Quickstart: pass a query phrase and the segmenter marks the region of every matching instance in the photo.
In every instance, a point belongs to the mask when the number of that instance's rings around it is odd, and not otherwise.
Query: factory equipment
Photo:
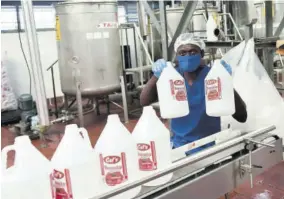
[[[37,110],[35,106],[35,104],[33,100],[32,95],[28,94],[22,94],[18,99],[18,103],[19,109],[21,112],[21,119],[19,123],[14,125],[14,132],[18,135],[29,135],[31,139],[38,139],[39,137],[40,129],[38,129],[39,123],[39,119],[37,115]]]
[[[226,141],[182,159],[176,158],[175,151],[180,149],[178,148],[173,150],[172,156],[178,160],[168,167],[156,173],[130,183],[126,185],[102,195],[92,198],[93,199],[103,199],[111,197],[155,179],[173,172],[173,177],[170,182],[160,186],[152,187],[142,186],[142,190],[136,198],[145,198],[173,199],[171,198],[187,199],[189,195],[192,198],[218,198],[222,195],[229,192],[245,181],[250,180],[253,187],[253,178],[265,170],[282,161],[283,157],[282,139],[272,133],[275,128],[274,126],[269,126],[248,133],[244,133],[234,138]],[[186,150],[193,147],[191,143],[187,145]],[[199,188],[207,188],[204,192]],[[199,145],[197,142],[203,142],[200,140],[193,143]],[[206,141],[213,142],[210,139]],[[201,145],[208,143],[209,142],[205,142]]]
[[[193,15],[191,24],[188,25],[188,27],[187,31],[191,32],[196,35],[200,36],[202,38],[206,38],[206,19],[205,10],[203,9],[198,9],[196,10],[195,10]],[[168,32],[172,35],[174,34],[181,19],[184,9],[183,7],[178,7],[176,8],[167,8],[166,10],[167,24],[168,28]],[[161,38],[156,28],[152,27],[153,32],[154,52],[154,54],[155,60],[162,57],[161,40]],[[211,8],[207,8],[208,14],[213,15],[211,16],[216,17],[218,12],[217,8],[213,7]],[[155,14],[157,18],[158,20],[159,18],[159,14],[158,10]],[[171,40],[171,38],[168,39]]]
[[[120,43],[117,19],[117,1],[103,1],[97,2],[91,1],[81,2],[68,2],[60,3],[55,6],[56,10],[56,38],[58,42],[58,47],[59,67],[62,93],[69,95],[76,95],[77,91],[76,82],[80,82],[80,91],[83,96],[90,96],[108,94],[120,89],[120,81],[119,77],[121,73],[121,68],[122,64],[121,57]]]
[[[266,1],[230,1],[229,3],[231,4],[232,12],[233,17],[240,31],[242,36],[245,36],[246,32],[245,27],[251,23],[255,24],[253,28],[253,36],[256,37],[265,37],[265,26],[266,28],[265,21],[265,9],[264,2]],[[274,0],[273,3],[272,13],[273,19],[273,32],[276,30],[280,23],[283,17],[284,2],[279,0]]]

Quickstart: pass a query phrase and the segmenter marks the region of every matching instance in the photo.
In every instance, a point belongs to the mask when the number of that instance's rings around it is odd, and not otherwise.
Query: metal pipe
[[[198,1],[188,1],[183,14],[172,39],[168,50],[169,54],[169,60],[171,60],[173,61],[175,57],[174,46],[174,44],[178,36],[186,30],[194,13],[195,9],[197,5]]]
[[[142,46],[145,52],[147,57],[150,61],[151,64],[153,64],[152,59],[151,61],[151,57],[148,51],[148,50],[144,44],[144,43],[143,39],[139,33],[139,32],[138,28],[136,24],[133,24],[136,31],[136,35],[137,34],[141,44],[142,44]]]
[[[124,48],[123,34],[122,30],[119,31],[120,39],[121,50],[122,62],[122,68],[124,72],[125,69],[125,63]]]
[[[231,14],[230,13],[226,13],[230,18],[233,24],[233,25],[237,32],[239,37],[240,37],[241,40],[243,40],[243,37],[242,37],[240,32]]]
[[[129,43],[128,40],[128,29],[125,29],[126,41],[126,46],[127,54],[128,64],[128,68],[132,67],[131,66],[130,64],[131,64],[130,49]],[[129,51],[128,49],[129,46]]]
[[[138,11],[139,25],[141,33],[143,36],[146,35],[147,35],[147,29],[145,20],[146,20],[145,8],[142,0],[139,0],[138,3],[138,7],[137,5]]]
[[[51,71],[52,81],[53,91],[54,99],[55,113],[56,118],[58,118],[58,109],[57,105],[56,92],[55,84],[54,75],[54,71],[53,67],[51,67]]]
[[[126,90],[125,86],[124,77],[122,76],[120,76],[121,86],[122,100],[123,104],[124,116],[124,122],[127,123],[129,122],[128,113],[127,98],[126,94]]]
[[[125,185],[121,187],[108,192],[108,193],[103,194],[93,198],[91,199],[102,199],[109,198],[126,191],[135,187],[138,186],[142,185],[148,182],[168,174],[173,172],[184,167],[197,162],[227,148],[231,147],[243,141],[248,138],[257,136],[258,135],[270,132],[277,128],[273,125],[266,127],[246,134],[215,146],[211,148],[202,151],[194,154],[190,156],[183,160],[174,163],[170,166],[165,169],[162,170],[157,172],[156,173],[135,181],[130,182]]]
[[[142,3],[144,6],[145,10],[150,17],[150,19],[153,23],[153,24],[157,30],[160,35],[161,35],[161,26],[154,13],[150,6],[149,7],[148,1],[140,0],[139,1],[139,5],[142,1]]]
[[[246,139],[246,140],[253,143],[265,146],[272,148],[273,148],[276,146],[262,142],[257,141],[249,138]]]
[[[32,0],[21,0],[21,3],[23,11],[23,18],[24,18],[26,34],[28,47],[30,58],[30,63],[32,67],[32,75],[34,82],[34,86],[35,90],[34,94],[36,99],[37,110],[40,121],[40,124],[44,126],[48,126],[50,124],[46,96],[45,85],[43,79],[44,79],[42,69],[42,65],[41,61],[38,41],[34,16],[32,4]]]
[[[84,127],[84,122],[83,109],[81,90],[81,82],[77,80],[76,83],[76,93],[77,105],[78,109],[79,123],[80,127]]]
[[[272,1],[267,0],[266,2],[265,0],[265,19],[266,27],[265,25],[266,29],[266,37],[274,36],[273,35],[273,20],[272,5],[273,7]]]
[[[163,59],[168,60],[168,43],[167,30],[167,26],[166,11],[166,7],[164,3],[164,0],[159,0],[160,19],[161,29],[161,35],[162,51]]]
[[[224,23],[223,21],[224,28],[224,32],[226,36],[228,34],[227,23],[227,19],[226,12],[227,14],[226,9],[226,5],[223,1],[224,5],[223,3],[223,12],[225,15],[223,17]],[[225,36],[225,40],[229,40],[226,38]]]
[[[284,15],[279,25],[274,34],[274,36],[279,36],[281,33],[283,29],[284,25]]]
[[[152,61],[154,61],[154,54],[155,56],[154,51],[154,45],[153,30],[152,25],[150,25],[150,31],[151,39],[150,37],[151,41],[151,49]]]
[[[136,67],[138,67],[138,62],[137,47],[136,38],[135,27],[133,27],[133,33],[134,35],[133,36],[134,42],[135,56]]]
[[[272,1],[265,1],[265,22],[266,26],[265,27],[266,33],[266,37],[270,37],[273,36],[273,20],[272,5],[273,7]],[[264,64],[267,71],[267,72],[272,80],[274,79],[273,61],[273,54],[272,50],[264,49],[265,56],[263,57],[265,58],[264,61],[265,64]]]

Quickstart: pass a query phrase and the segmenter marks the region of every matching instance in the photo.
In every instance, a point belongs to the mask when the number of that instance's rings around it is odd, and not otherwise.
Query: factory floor
[[[281,164],[276,165],[258,176],[254,178],[254,188],[251,189],[249,182],[247,182],[237,188],[228,194],[230,199],[253,199],[256,194],[264,192],[266,189],[270,194],[272,199],[284,199],[284,162],[279,163]],[[45,142],[38,140],[33,141],[33,144],[50,160],[55,150],[62,137],[64,130],[64,124],[56,124],[49,128],[47,134],[48,134],[47,138]],[[88,131],[91,141],[92,145],[94,145],[103,129],[106,122],[107,114],[104,108],[99,116],[94,113],[90,113],[85,116],[85,126]],[[6,146],[13,144],[15,135],[9,130],[10,126],[1,126],[1,149]],[[128,129],[132,131],[136,123],[139,116],[139,112],[137,115],[131,115],[129,123],[125,124]],[[121,109],[118,109],[111,105],[111,113],[118,113],[122,119],[123,117],[123,113]],[[8,164],[9,166],[13,165],[14,154],[11,151],[8,158]],[[219,198],[224,199],[224,197]]]

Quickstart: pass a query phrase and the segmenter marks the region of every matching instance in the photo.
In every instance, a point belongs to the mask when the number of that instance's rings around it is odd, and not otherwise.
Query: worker
[[[210,67],[206,66],[203,59],[204,55],[205,43],[197,37],[189,33],[184,33],[179,36],[176,41],[174,47],[176,54],[176,70],[185,78],[186,84],[188,103],[189,101],[190,113],[186,116],[172,119],[170,122],[170,128],[172,135],[171,139],[172,147],[176,148],[195,141],[221,131],[221,126],[220,117],[211,117],[206,114],[204,84],[204,80],[210,69]],[[158,59],[153,65],[152,70],[154,74],[143,89],[140,98],[140,102],[142,106],[146,106],[158,100],[157,99],[157,94],[156,83],[166,65],[166,61],[163,59]],[[246,121],[247,117],[246,105],[236,91],[234,91],[235,101],[235,113],[231,116],[239,122],[243,123]],[[187,155],[196,152],[215,144],[213,142],[206,145],[188,152]],[[232,69],[225,61],[221,60],[222,64],[231,75],[232,73]]]

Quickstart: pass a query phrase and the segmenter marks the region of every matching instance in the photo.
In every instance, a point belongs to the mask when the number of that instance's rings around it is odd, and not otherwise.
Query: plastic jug
[[[118,115],[109,115],[108,118],[107,123],[96,144],[94,149],[99,155],[100,159],[101,173],[100,178],[104,185],[104,190],[108,191],[109,190],[117,188],[122,185],[124,185],[130,181],[133,181],[139,179],[138,159],[135,142],[130,133],[126,128],[120,121]],[[114,198],[119,198],[123,199],[135,197],[141,190],[141,186],[139,186],[113,197]]]
[[[52,193],[54,199],[84,199],[93,197],[101,192],[100,185],[98,179],[100,170],[99,165],[99,161],[96,157],[93,151],[87,131],[83,128],[78,128],[76,124],[72,124],[65,127],[65,133],[54,154],[51,160],[53,170],[51,175]]]
[[[6,199],[17,199],[21,198],[36,199],[40,198],[43,199],[52,199],[51,188],[49,179],[49,175],[51,171],[51,167],[50,162],[44,155],[33,146],[28,136],[20,136],[15,138],[15,142],[14,145],[7,146],[3,148],[2,153],[2,161],[1,194],[1,198]],[[7,169],[7,155],[9,151],[15,151],[15,157],[13,166]]]
[[[164,125],[157,116],[155,111],[152,106],[147,106],[143,108],[143,113],[133,131],[132,135],[136,142],[137,147],[139,168],[141,176],[142,177],[152,174],[167,167],[171,164],[171,154],[170,133],[168,129]],[[149,182],[144,185],[148,186],[156,186],[164,184],[172,178],[172,173]]]
[[[205,89],[206,112],[208,116],[218,117],[231,115],[235,113],[235,107],[234,94],[233,81],[231,76],[220,62],[220,60],[215,60],[211,70],[210,71],[207,75],[204,81]]]
[[[157,90],[158,94],[159,102],[161,117],[169,119],[170,118],[176,118],[184,116],[189,114],[189,106],[187,98],[187,93],[184,79],[174,68],[171,63],[172,62],[167,62],[167,66],[163,71],[158,81],[157,82]]]
[[[208,21],[206,23],[206,31],[207,41],[217,41],[218,39],[219,38],[215,36],[214,32],[217,27],[217,25],[213,17],[211,16],[213,15],[209,15]]]

